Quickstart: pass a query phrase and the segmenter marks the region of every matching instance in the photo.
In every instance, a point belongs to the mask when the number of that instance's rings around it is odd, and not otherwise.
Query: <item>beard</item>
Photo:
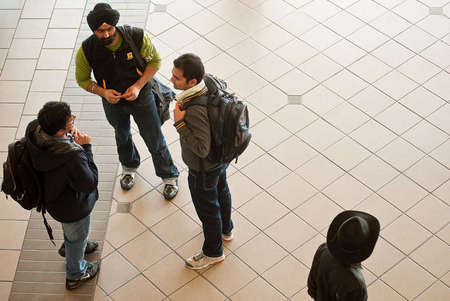
[[[99,38],[96,36],[95,36],[98,43],[102,46],[107,46],[113,43],[117,34],[117,32],[113,32],[115,33],[107,38]]]

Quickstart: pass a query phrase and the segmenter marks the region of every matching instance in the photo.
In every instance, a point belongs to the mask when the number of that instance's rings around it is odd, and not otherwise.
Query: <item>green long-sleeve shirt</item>
[[[90,83],[93,82],[91,75],[92,68],[89,64],[84,52],[82,45],[77,52],[76,57],[76,81],[80,87],[86,90]],[[150,38],[144,33],[143,42],[140,53],[143,59],[144,59],[148,66],[154,67],[159,69],[161,62],[161,58],[159,54],[154,46],[151,42]],[[121,46],[123,39],[121,35],[119,35],[119,40],[117,44],[113,46],[106,46],[106,48],[112,51],[116,50]]]

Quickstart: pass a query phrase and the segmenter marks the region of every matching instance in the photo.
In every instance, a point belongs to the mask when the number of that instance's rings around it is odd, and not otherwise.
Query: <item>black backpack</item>
[[[158,110],[158,114],[160,119],[161,125],[170,118],[169,108],[170,106],[170,102],[175,99],[175,94],[170,88],[165,85],[154,76],[149,82],[149,86],[150,85],[155,97],[156,106]],[[119,27],[119,29],[122,34],[123,38],[127,43],[129,45],[138,64],[138,68],[140,72],[144,72],[146,64],[144,60],[141,55],[137,45],[141,45],[143,40],[137,41],[133,39],[142,39],[143,33],[142,29],[129,26],[130,25],[124,25]]]
[[[31,159],[27,148],[29,143],[28,139],[25,137],[8,145],[8,153],[6,162],[3,163],[3,181],[0,189],[5,193],[8,199],[8,195],[18,203],[26,210],[31,210],[34,208],[43,215],[45,225],[50,238],[54,245],[52,231],[45,217],[45,207],[44,207],[41,178],[38,172],[33,167]]]
[[[249,131],[249,118],[247,105],[238,99],[236,95],[226,91],[227,85],[224,81],[210,74],[205,74],[204,81],[208,89],[207,96],[200,96],[190,101],[188,105],[199,105],[206,106],[207,108],[211,132],[211,149],[208,158],[211,162],[228,163],[234,159],[236,163],[238,158],[246,149],[251,139],[251,134]]]

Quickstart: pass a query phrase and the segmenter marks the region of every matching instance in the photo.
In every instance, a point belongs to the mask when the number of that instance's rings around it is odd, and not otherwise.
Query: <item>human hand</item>
[[[133,101],[137,98],[139,94],[141,89],[136,86],[137,85],[132,85],[126,90],[122,96],[122,98],[123,98],[128,101]]]
[[[182,104],[178,102],[177,101],[175,106],[174,113],[174,121],[177,122],[180,120],[184,119],[186,112],[187,111],[182,111],[181,108]]]
[[[112,104],[116,104],[120,99],[122,96],[120,93],[113,89],[105,89],[103,93],[103,97],[110,103]]]
[[[73,126],[70,132],[70,133],[74,138],[78,136],[80,132],[79,131],[75,126]]]
[[[91,144],[91,138],[86,134],[84,134],[78,131],[78,135],[74,137],[75,142],[80,145],[89,144]]]

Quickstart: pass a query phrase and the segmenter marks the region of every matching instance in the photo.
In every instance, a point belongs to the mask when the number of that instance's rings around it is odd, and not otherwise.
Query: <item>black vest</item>
[[[82,43],[83,50],[88,62],[92,68],[98,85],[108,89],[113,89],[121,93],[125,92],[127,88],[134,84],[138,80],[140,76],[137,72],[138,63],[133,54],[131,48],[123,38],[122,43],[117,51],[112,51],[97,42],[95,35],[93,34]],[[143,30],[135,27],[131,27],[131,35],[138,49],[141,49],[143,41]],[[116,28],[121,36],[124,29],[122,26],[117,26]]]

